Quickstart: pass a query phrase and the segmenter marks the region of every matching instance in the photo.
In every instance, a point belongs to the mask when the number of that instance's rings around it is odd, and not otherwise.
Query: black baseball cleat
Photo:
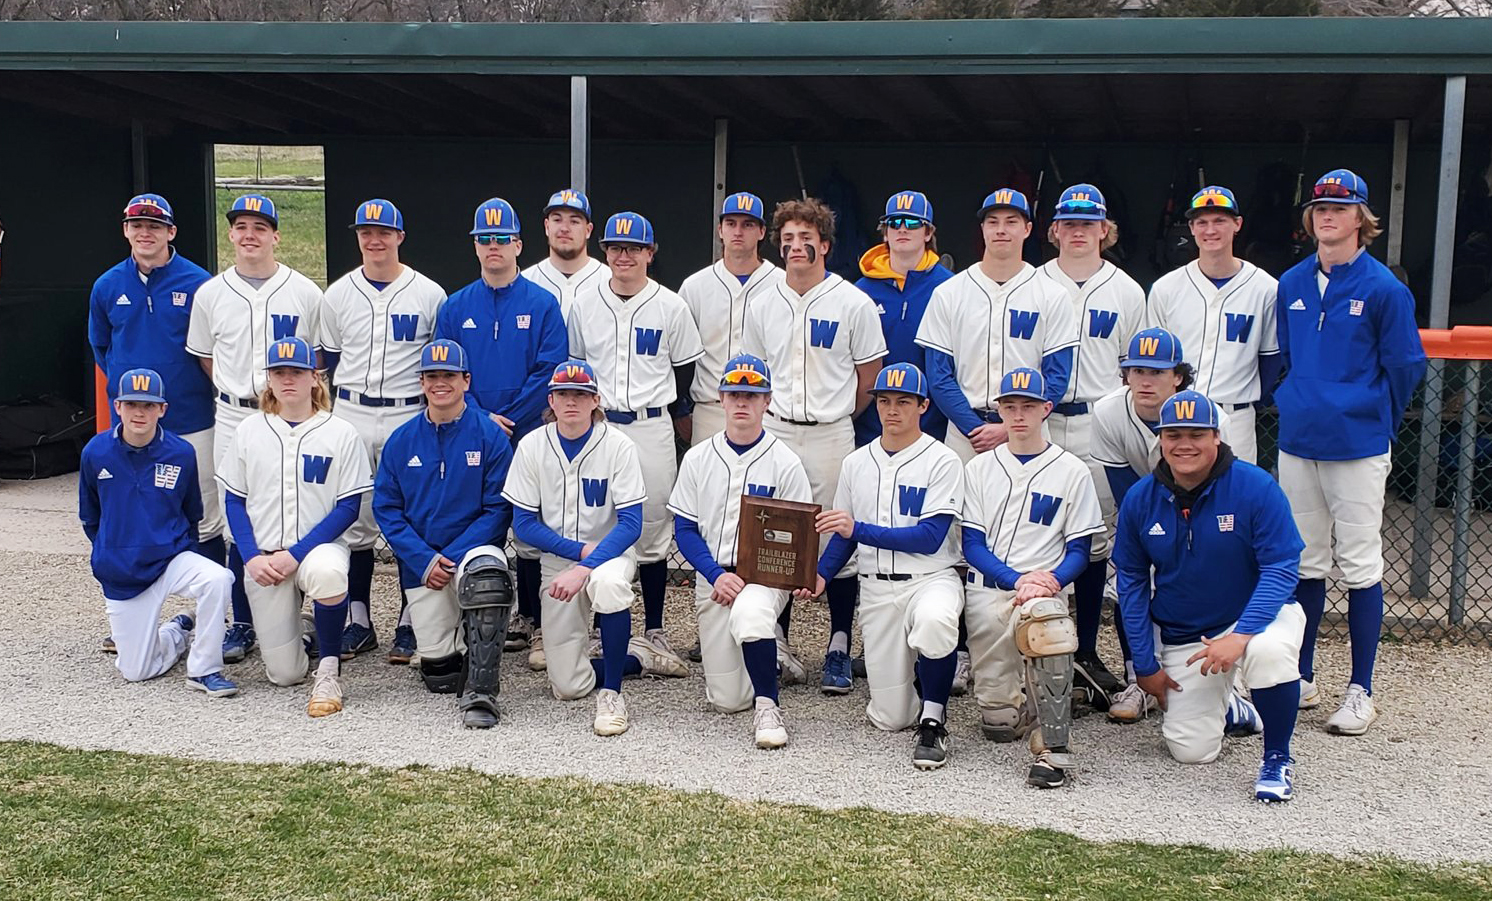
[[[1061,767],[1057,766],[1053,759],[1054,752],[1050,750],[1043,750],[1030,767],[1027,780],[1028,784],[1034,787],[1045,789],[1059,788],[1066,783],[1066,773]],[[1066,749],[1059,749],[1064,754]]]
[[[1097,653],[1074,654],[1074,695],[1080,702],[1100,711],[1108,711],[1111,696],[1122,690],[1124,686],[1112,673],[1108,671],[1096,654]]]
[[[944,724],[931,718],[926,718],[921,721],[918,727],[917,740],[913,754],[913,765],[920,770],[931,770],[944,767],[949,755],[949,739],[947,730]]]
[[[852,658],[851,663],[851,668],[855,677],[860,678],[867,678],[866,672],[865,659],[863,654]]]

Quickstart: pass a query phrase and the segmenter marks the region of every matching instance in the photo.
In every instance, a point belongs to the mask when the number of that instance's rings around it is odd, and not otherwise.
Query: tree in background
[[[900,18],[891,0],[783,0],[777,7],[776,19],[784,21],[858,21]]]

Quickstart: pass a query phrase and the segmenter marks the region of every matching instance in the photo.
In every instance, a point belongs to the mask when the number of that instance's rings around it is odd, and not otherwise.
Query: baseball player
[[[1255,405],[1268,398],[1279,376],[1280,360],[1275,323],[1276,281],[1263,270],[1234,256],[1232,243],[1244,223],[1232,190],[1211,185],[1196,193],[1186,214],[1199,252],[1198,259],[1161,277],[1151,287],[1148,299],[1150,322],[1170,331],[1191,354],[1187,360],[1194,373],[1193,387],[1231,415],[1232,431],[1229,443],[1238,459],[1256,463]]]
[[[139,368],[120,373],[113,403],[117,426],[92,438],[82,451],[79,475],[79,515],[92,547],[91,568],[102,589],[117,653],[116,666],[127,681],[141,681],[163,675],[186,655],[188,685],[215,698],[235,695],[239,688],[222,674],[222,638],[232,576],[223,566],[195,553],[203,511],[194,446],[160,426],[168,407],[163,379],[154,370]],[[189,641],[195,625],[192,615],[180,614],[162,626],[158,618],[169,594],[195,599],[197,618],[203,627],[195,642]]]
[[[398,259],[405,234],[403,212],[386,199],[372,199],[359,204],[352,222],[363,264],[327,287],[320,317],[320,345],[335,388],[334,416],[355,426],[377,471],[385,442],[396,427],[418,415],[424,403],[419,373],[420,353],[434,332],[437,313],[447,298],[442,288]],[[342,639],[341,658],[347,660],[378,647],[370,611],[375,542],[379,534],[371,503],[362,505],[358,521],[345,534],[350,551],[348,624]],[[415,634],[402,612],[388,658],[391,663],[408,664],[416,649]]]
[[[740,352],[746,309],[754,296],[767,290],[782,278],[782,270],[760,257],[759,246],[766,236],[764,202],[756,195],[745,191],[728,195],[721,208],[717,230],[723,247],[723,258],[686,278],[678,292],[694,318],[705,352],[695,366],[695,376],[690,393],[694,408],[689,422],[691,444],[697,446],[725,428],[727,419],[718,389],[728,361]]]
[[[553,193],[544,209],[544,229],[549,253],[545,259],[525,269],[523,275],[553,295],[559,304],[563,320],[568,321],[570,309],[577,294],[605,277],[607,269],[604,263],[588,255],[587,246],[593,230],[591,205],[585,193],[574,189],[564,189]]]
[[[1091,184],[1079,184],[1065,190],[1058,200],[1049,236],[1059,255],[1040,268],[1042,276],[1065,291],[1078,317],[1079,341],[1068,386],[1047,422],[1051,441],[1088,463],[1100,500],[1106,507],[1111,501],[1103,469],[1091,456],[1092,404],[1119,386],[1118,365],[1134,335],[1145,327],[1145,295],[1136,282],[1100,255],[1117,241],[1117,228],[1108,218],[1103,195]],[[1108,571],[1109,543],[1106,531],[1093,536],[1090,567],[1075,580],[1073,595],[1080,644],[1075,659],[1084,682],[1096,687],[1100,705],[1125,686],[1104,666],[1096,651]]]
[[[513,454],[506,433],[481,410],[465,401],[471,380],[465,351],[454,341],[439,339],[422,348],[418,379],[427,402],[424,411],[398,427],[388,439],[377,471],[372,504],[376,520],[398,559],[401,588],[410,596],[407,612],[420,653],[420,674],[430,692],[457,694],[465,726],[488,729],[498,722],[499,667],[513,596],[505,553],[499,548],[511,523],[511,506],[500,496]]]
[[[1390,466],[1390,447],[1406,407],[1428,364],[1415,325],[1413,296],[1389,271],[1364,251],[1381,230],[1368,205],[1368,185],[1351,171],[1338,168],[1320,177],[1302,215],[1304,228],[1317,244],[1317,252],[1287,271],[1280,281],[1276,313],[1280,347],[1287,373],[1275,396],[1279,412],[1279,477],[1303,540],[1298,598],[1307,618],[1301,668],[1303,708],[1318,705],[1313,650],[1325,603],[1325,581],[1335,561],[1347,589],[1353,672],[1341,708],[1326,721],[1329,733],[1363,735],[1377,717],[1371,684],[1383,613],[1381,524],[1385,485]]]
[[[541,283],[519,275],[517,261],[523,247],[517,211],[503,198],[491,198],[476,209],[471,236],[481,271],[480,278],[450,296],[436,320],[436,336],[462,344],[471,366],[471,400],[507,433],[512,444],[542,425],[547,382],[556,365],[568,359],[568,339],[560,304]],[[517,651],[528,647],[530,668],[543,670],[545,662],[540,625],[538,549],[516,541],[518,609],[507,630],[507,649]],[[551,209],[550,218],[561,220],[574,213]]]
[[[988,195],[978,213],[984,248],[981,260],[934,289],[915,339],[926,351],[926,364],[933,402],[952,424],[944,439],[966,464],[978,453],[991,450],[1006,439],[1006,433],[995,409],[1000,375],[1021,366],[1040,370],[1054,404],[1065,393],[1078,340],[1077,311],[1063,291],[1022,259],[1022,248],[1032,229],[1032,215],[1026,196],[1013,188],[1001,188]]]
[[[964,593],[954,566],[959,563],[958,536],[952,527],[963,506],[964,481],[959,457],[920,428],[929,404],[925,375],[911,363],[896,363],[882,369],[872,389],[881,423],[880,438],[852,452],[843,462],[833,508],[817,515],[817,531],[832,536],[819,564],[816,596],[854,553],[861,582],[860,613],[870,697],[866,714],[875,726],[888,732],[918,726],[912,759],[915,767],[926,771],[944,766],[950,753],[945,714],[956,667],[956,650]]]
[[[554,695],[561,700],[581,699],[599,685],[593,731],[603,737],[626,732],[630,720],[620,687],[625,674],[685,675],[687,670],[657,652],[648,641],[631,637],[632,583],[637,565],[633,546],[642,534],[645,487],[636,445],[604,418],[595,371],[582,360],[569,360],[553,370],[548,401],[554,421],[520,440],[502,495],[514,506],[516,535],[541,550],[543,619],[547,632],[547,672]],[[593,611],[598,614],[602,651],[600,659],[588,659],[588,636]]]
[[[718,711],[732,713],[754,707],[753,726],[757,748],[782,748],[789,740],[778,703],[777,620],[788,601],[787,591],[744,582],[735,572],[741,497],[751,495],[811,503],[811,488],[800,460],[784,443],[764,431],[762,424],[772,389],[770,368],[760,359],[743,353],[725,362],[716,402],[726,415],[723,428],[685,454],[669,502],[677,545],[696,571],[695,600],[707,702]]]
[[[1218,406],[1196,391],[1182,391],[1164,403],[1159,424],[1163,461],[1131,490],[1119,513],[1114,553],[1124,630],[1132,647],[1140,685],[1165,710],[1161,731],[1172,757],[1183,763],[1209,763],[1219,755],[1224,735],[1263,731],[1264,753],[1254,797],[1262,801],[1289,801],[1293,795],[1293,764],[1289,749],[1300,697],[1298,659],[1306,618],[1293,597],[1302,546],[1283,491],[1264,470],[1236,458],[1219,437]],[[1235,691],[1235,677],[1252,692],[1252,704]]]
[[[705,354],[699,333],[685,301],[647,276],[657,247],[650,222],[635,212],[622,212],[608,218],[602,242],[610,274],[576,295],[569,319],[570,356],[587,361],[597,375],[605,417],[636,445],[646,487],[642,537],[635,547],[645,612],[644,642],[683,670],[686,666],[670,644],[662,627],[671,523],[666,503],[678,472],[671,418],[686,418],[696,362]]]
[[[239,424],[254,413],[267,382],[262,365],[272,343],[294,336],[313,342],[318,340],[322,292],[314,282],[274,258],[280,240],[278,213],[271,198],[255,193],[236,197],[226,214],[229,225],[228,239],[234,250],[234,265],[205,282],[198,290],[192,306],[185,349],[195,356],[212,381],[214,392],[213,470],[217,473]],[[229,548],[228,565],[234,576],[232,620],[225,635],[224,655],[227,662],[241,661],[258,642],[249,602],[241,548]]]
[[[304,679],[309,665],[302,641],[302,599],[312,599],[315,644],[321,654],[306,712],[314,718],[334,714],[343,708],[339,653],[347,614],[349,552],[344,532],[357,520],[364,494],[372,490],[372,474],[366,448],[353,425],[331,416],[328,389],[316,370],[315,351],[305,338],[289,337],[270,343],[265,362],[267,384],[259,399],[259,411],[239,423],[216,473],[225,490],[225,511],[233,537],[244,556],[248,592],[267,676],[276,685],[295,685]]]
[[[853,418],[869,406],[871,389],[887,350],[874,305],[866,294],[824,267],[836,233],[833,212],[818,199],[779,202],[775,210],[771,229],[785,265],[784,279],[760,294],[747,310],[742,339],[743,351],[766,360],[775,375],[766,428],[798,455],[808,475],[815,502],[827,508],[834,504],[842,461],[854,448]],[[853,687],[852,663],[848,651],[857,591],[853,560],[827,586],[831,633],[820,687],[827,694],[847,694]],[[822,538],[821,551],[827,547],[827,538]]]
[[[1060,788],[1075,760],[1069,749],[1077,632],[1065,600],[1067,589],[1088,564],[1091,541],[1105,530],[1098,498],[1087,463],[1044,437],[1042,425],[1053,407],[1039,371],[1022,366],[1003,375],[996,404],[1008,439],[991,453],[980,453],[966,466],[961,548],[969,566],[965,613],[974,668],[973,693],[980,708],[983,732],[994,742],[1012,742],[1029,733],[1035,759],[1028,773],[1027,783],[1038,788]]]

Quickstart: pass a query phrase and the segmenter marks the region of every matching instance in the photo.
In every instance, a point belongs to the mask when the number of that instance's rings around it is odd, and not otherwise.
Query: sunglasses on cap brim
[[[551,378],[550,383],[551,390],[556,390],[566,387],[572,386],[580,390],[590,390],[595,388],[595,381],[588,373],[582,370],[577,370],[573,374],[568,370],[562,370],[554,373]]]
[[[731,385],[757,387],[766,387],[769,383],[767,377],[759,371],[747,369],[739,369],[726,372],[721,381],[726,385]]]
[[[495,244],[501,246],[505,246],[513,243],[519,239],[519,236],[508,234],[485,234],[473,236],[475,243],[485,246]]]
[[[881,222],[887,229],[901,229],[914,230],[922,228],[930,224],[925,220],[917,217],[907,216],[894,216],[882,218]]]
[[[1064,202],[1058,205],[1056,209],[1057,213],[1071,213],[1075,212],[1086,213],[1102,213],[1106,212],[1105,206],[1093,201],[1073,200]]]
[[[1225,195],[1217,194],[1207,194],[1194,199],[1191,204],[1191,210],[1196,211],[1214,209],[1233,213],[1237,212],[1235,203]]]
[[[171,215],[158,205],[151,203],[138,203],[127,206],[124,211],[124,218],[129,219],[153,219],[165,221],[171,221]]]
[[[1358,191],[1347,185],[1339,183],[1326,183],[1315,185],[1312,190],[1312,200],[1328,200],[1337,199],[1361,202],[1362,198]]]

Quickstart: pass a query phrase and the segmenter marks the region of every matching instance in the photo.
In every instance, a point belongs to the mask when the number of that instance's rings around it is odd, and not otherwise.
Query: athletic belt
[[[401,398],[382,398],[366,396],[343,388],[337,388],[337,398],[353,401],[362,406],[371,407],[398,407],[418,405],[423,403],[425,399],[423,395]]]
[[[1001,424],[1003,421],[999,414],[993,410],[976,410],[971,411],[977,416],[981,418],[986,423],[990,423]]]
[[[819,426],[821,423],[817,421],[804,421],[791,419],[777,415],[768,411],[768,415],[785,423],[802,426]]]
[[[907,581],[914,578],[914,574],[893,574],[875,573],[873,574],[861,574],[861,578],[872,578],[884,581]]]
[[[663,414],[664,408],[660,407],[650,407],[638,412],[626,411],[606,411],[605,416],[608,421],[617,424],[630,424],[638,420],[645,420],[655,418]]]
[[[1255,402],[1247,402],[1243,403],[1235,403],[1230,405],[1226,405],[1231,411],[1236,412],[1242,410],[1253,408],[1255,406]]]
[[[993,578],[984,575],[971,568],[967,574],[966,579],[969,584],[992,589],[999,589],[999,586]]]
[[[1070,416],[1077,415],[1084,415],[1090,413],[1090,405],[1085,402],[1081,403],[1070,403],[1058,404],[1054,406],[1053,412],[1059,414]]]
[[[236,398],[224,392],[218,392],[218,398],[219,400],[230,405],[244,408],[259,409],[259,404],[256,399],[248,399]]]

